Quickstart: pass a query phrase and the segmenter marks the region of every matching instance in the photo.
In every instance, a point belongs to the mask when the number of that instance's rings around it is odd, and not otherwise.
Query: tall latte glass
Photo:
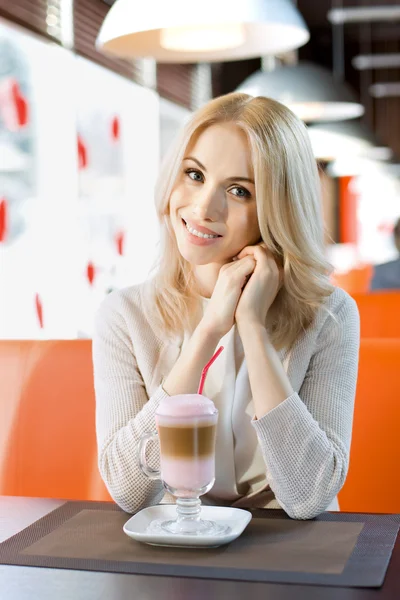
[[[140,466],[143,472],[151,479],[161,479],[166,490],[177,498],[177,519],[160,523],[161,528],[170,533],[200,535],[222,533],[226,529],[213,522],[200,519],[201,505],[200,497],[211,489],[215,480],[215,447],[218,412],[211,400],[200,394],[185,394],[169,397],[162,400],[156,412],[156,423],[157,433],[146,434],[141,440],[139,448]],[[158,438],[160,446],[160,471],[153,470],[146,463],[145,453],[148,441]]]

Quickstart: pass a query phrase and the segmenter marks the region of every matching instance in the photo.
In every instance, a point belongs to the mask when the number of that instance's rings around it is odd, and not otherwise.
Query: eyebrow
[[[246,177],[239,176],[237,177],[230,177],[226,179],[229,181],[243,181],[251,183],[254,185],[255,184],[254,179]],[[191,160],[195,162],[203,171],[207,172],[206,168],[199,160],[192,156],[188,156],[183,159],[184,160]]]

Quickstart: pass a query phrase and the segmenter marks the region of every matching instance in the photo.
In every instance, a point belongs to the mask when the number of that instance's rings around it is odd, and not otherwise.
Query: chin
[[[182,251],[179,249],[181,256],[189,263],[194,266],[199,266],[208,264],[218,262],[214,257],[196,256],[195,253],[188,252],[186,251]]]

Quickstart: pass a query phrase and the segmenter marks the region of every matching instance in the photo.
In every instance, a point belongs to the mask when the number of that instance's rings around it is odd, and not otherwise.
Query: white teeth
[[[198,237],[207,239],[220,237],[218,235],[204,234],[192,228],[185,222],[186,227],[190,233]]]

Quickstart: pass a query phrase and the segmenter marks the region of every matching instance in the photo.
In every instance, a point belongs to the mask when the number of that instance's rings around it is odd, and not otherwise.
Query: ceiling
[[[395,97],[375,99],[370,96],[368,89],[371,84],[379,82],[400,82],[400,69],[386,69],[363,71],[357,71],[352,65],[352,58],[361,53],[379,53],[400,52],[400,20],[396,22],[379,22],[360,24],[344,24],[343,29],[343,48],[334,47],[342,54],[344,67],[344,79],[352,86],[365,108],[364,122],[373,132],[381,144],[389,146],[395,154],[396,158],[400,161],[400,97]],[[333,60],[332,27],[326,15],[331,8],[385,6],[399,6],[400,0],[293,0],[308,25],[311,36],[310,41],[298,51],[299,60],[309,60],[331,69]],[[213,64],[213,94],[218,95],[231,92],[249,75],[260,68],[260,59]],[[110,6],[115,0],[102,0]]]
[[[382,144],[389,146],[400,161],[400,97],[373,99],[368,92],[369,85],[381,81],[400,81],[400,69],[389,69],[358,71],[351,65],[352,58],[360,53],[377,53],[400,52],[400,21],[385,23],[347,24],[343,26],[344,48],[338,48],[339,53],[343,50],[344,68],[344,78],[353,88],[365,107],[366,112],[363,118],[364,123],[369,126]],[[332,8],[362,6],[385,6],[390,5],[399,6],[399,0],[297,0],[297,5],[310,30],[311,37],[309,42],[298,51],[299,60],[309,60],[331,69],[333,53],[332,42],[332,27],[327,18],[328,11]],[[214,94],[231,92],[250,74],[260,68],[260,60],[251,60],[213,66],[214,78]]]
[[[375,99],[370,95],[368,89],[371,84],[381,81],[400,81],[400,69],[386,69],[362,71],[357,71],[353,66],[351,60],[358,54],[400,52],[400,21],[386,22],[380,22],[357,24],[344,24],[343,29],[344,47],[337,50],[343,51],[345,80],[350,83],[357,93],[366,110],[363,120],[373,131],[381,143],[390,146],[400,160],[400,97],[395,97]],[[310,30],[311,36],[310,42],[299,51],[299,58],[311,60],[332,69],[332,27],[327,18],[328,11],[332,8],[364,6],[399,6],[399,0],[297,0],[297,5]]]

